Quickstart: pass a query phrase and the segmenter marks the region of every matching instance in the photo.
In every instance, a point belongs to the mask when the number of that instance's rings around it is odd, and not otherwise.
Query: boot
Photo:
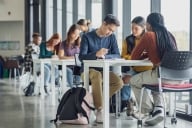
[[[127,116],[132,116],[134,113],[134,107],[135,103],[132,98],[128,100],[127,105],[127,111],[126,112]]]

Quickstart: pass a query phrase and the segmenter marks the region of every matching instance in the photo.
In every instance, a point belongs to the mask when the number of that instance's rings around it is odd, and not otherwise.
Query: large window
[[[47,27],[46,25],[47,29],[47,35],[46,39],[49,39],[53,33],[53,0],[48,0],[47,3],[47,19],[46,23],[47,21]]]
[[[86,13],[85,8],[86,10],[85,4],[86,6],[85,0],[78,0],[78,19],[85,18],[85,11]]]
[[[62,0],[57,0],[57,32],[61,34],[62,34]]]
[[[102,1],[100,0],[92,0],[92,27],[95,28],[101,27],[100,26],[102,22]]]
[[[121,54],[122,46],[123,39],[121,38],[123,38],[122,34],[123,30],[122,32],[123,27],[123,23],[122,19],[123,21],[122,15],[123,17],[123,8],[122,10],[123,6],[123,0],[117,0],[118,4],[117,9],[118,7],[117,11],[117,15],[120,22],[120,25],[117,30],[117,38],[118,46]]]
[[[175,36],[177,44],[179,50],[189,50],[189,33],[190,17],[190,0],[182,0],[184,1],[178,0],[161,0],[161,12],[164,17],[165,21],[165,24],[168,30]],[[185,111],[185,108],[186,106],[189,102],[189,93],[187,92],[185,93],[177,93],[177,110]]]
[[[168,29],[169,30],[173,33],[176,38],[177,43],[179,50],[189,50],[189,25],[190,5],[190,0],[183,0],[185,1],[177,0],[162,0],[161,7],[161,11],[165,19],[165,23]]]
[[[131,18],[132,16],[131,20],[132,19],[137,16],[141,16],[145,18],[149,15],[150,11],[150,7],[151,3],[150,0],[132,0],[131,3]]]
[[[67,20],[66,18],[67,22],[67,31],[69,28],[73,23],[73,0],[67,0]]]

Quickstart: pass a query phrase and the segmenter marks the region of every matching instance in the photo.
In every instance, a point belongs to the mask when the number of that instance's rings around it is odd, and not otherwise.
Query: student
[[[132,33],[132,34],[126,37],[123,43],[122,48],[122,52],[121,57],[127,60],[130,60],[131,58],[131,54],[134,48],[134,47],[138,45],[142,37],[145,32],[145,29],[146,23],[144,18],[140,16],[138,16],[134,18],[131,23]],[[133,110],[130,109],[134,107],[129,105],[133,105],[131,98],[131,89],[128,83],[129,79],[131,76],[143,71],[145,71],[151,69],[152,69],[152,67],[146,66],[138,67],[138,66],[136,67],[122,67],[123,71],[123,77],[122,77],[124,84],[123,88],[121,89],[122,107],[121,109],[123,110],[126,106],[127,108],[127,115],[131,115],[131,112],[133,115]]]
[[[90,25],[91,25],[91,21],[86,19],[81,19],[77,21],[77,23],[79,26],[81,31],[80,35],[82,38],[82,35],[93,30]]]
[[[177,50],[175,38],[173,36],[166,28],[164,24],[164,20],[163,16],[159,13],[152,13],[148,15],[146,27],[148,31],[143,36],[139,44],[133,50],[131,55],[131,59],[136,60],[144,57],[144,53],[146,57],[146,54],[148,58],[153,64],[153,68],[152,70],[148,70],[137,74],[131,77],[130,82],[129,82],[137,101],[138,104],[140,100],[141,89],[143,84],[158,84],[158,77],[157,68],[159,65],[163,56],[166,52]],[[150,97],[149,93],[146,91],[144,91],[142,106],[142,113],[152,113],[150,117],[144,121],[148,125],[155,125],[163,121],[164,115],[163,105],[162,100],[163,100],[159,92],[151,92],[153,100]]]
[[[26,71],[31,71],[32,74],[32,72],[31,68],[33,67],[33,59],[37,59],[38,58],[40,53],[40,49],[39,45],[41,44],[42,38],[39,33],[33,33],[32,38],[33,38],[31,43],[28,44],[25,49],[24,62],[25,71],[28,72]]]
[[[67,37],[66,38],[60,45],[59,52],[58,57],[59,55],[59,59],[74,59],[74,55],[78,53],[79,53],[80,49],[80,30],[77,24],[73,24],[69,29],[67,33]],[[73,66],[68,66],[67,69],[67,81],[69,86],[72,87],[73,87],[73,77],[74,79],[73,72]],[[76,82],[79,82],[80,80],[80,76],[76,76]]]
[[[40,53],[39,58],[50,58],[58,56],[56,55],[58,52],[58,51],[57,47],[61,41],[61,37],[58,33],[54,33],[56,34],[53,34],[51,38],[46,42],[42,42],[40,46]],[[44,87],[45,93],[49,94],[48,87],[49,83],[50,85],[51,79],[51,65],[49,64],[45,64],[44,69],[44,85],[45,83]],[[58,69],[59,68],[55,67],[56,68],[55,73],[56,76],[54,77],[57,79],[59,75],[58,70]]]
[[[83,60],[95,60],[99,58],[105,59],[112,58],[120,58],[120,55],[115,35],[113,33],[120,24],[117,18],[111,14],[108,14],[104,19],[100,27],[94,30],[83,35],[81,43],[80,50],[79,58],[83,63]],[[102,78],[102,69],[100,68],[91,68],[89,71],[89,77],[92,87],[92,91],[94,103],[94,105],[97,111],[96,112],[96,122],[101,123],[103,122],[102,113],[103,105]],[[114,94],[119,90],[120,90],[123,84],[122,81],[119,76],[115,75],[112,71],[109,74],[110,79],[109,83],[110,89],[110,97]],[[105,85],[103,86],[107,86],[109,85]]]

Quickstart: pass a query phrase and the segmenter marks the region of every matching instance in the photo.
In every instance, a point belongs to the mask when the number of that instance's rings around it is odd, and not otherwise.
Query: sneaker
[[[127,108],[126,112],[127,116],[132,116],[134,113],[134,106],[135,104],[132,98],[128,100],[127,104]]]
[[[49,95],[48,87],[46,86],[44,86],[44,90],[47,95]]]
[[[122,100],[121,103],[121,112],[125,111],[126,109],[127,111],[127,107],[128,101],[127,100]]]
[[[143,119],[149,116],[149,114],[148,113],[142,114],[144,113],[139,113],[139,111],[134,112],[132,113],[134,114],[130,115],[136,119]],[[140,115],[139,116],[139,114],[140,114]]]
[[[164,111],[162,106],[156,106],[156,108],[155,106],[151,116],[147,119],[145,121],[146,124],[150,126],[152,126],[156,125],[161,122],[163,121],[164,117]]]
[[[96,122],[99,123],[103,123],[103,114],[102,110],[97,110],[96,115]]]
[[[61,79],[57,78],[55,80],[55,87],[60,87],[60,80]]]

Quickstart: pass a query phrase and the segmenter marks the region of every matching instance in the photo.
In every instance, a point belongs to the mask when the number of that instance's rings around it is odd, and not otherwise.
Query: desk
[[[92,67],[99,67],[103,68],[103,85],[109,85],[109,67],[112,66],[115,68],[116,66],[116,68],[120,66],[152,66],[152,63],[150,61],[146,60],[133,60],[115,59],[107,59],[103,60],[83,60],[84,66],[84,84],[88,90],[89,82],[89,68]],[[103,95],[104,97],[103,106],[104,104],[103,108],[104,112],[103,119],[104,119],[103,123],[103,127],[105,128],[109,128],[109,118],[110,120],[109,113],[109,86],[103,86]]]
[[[55,105],[55,65],[62,65],[62,85],[63,89],[65,87],[67,87],[67,82],[66,78],[67,74],[66,69],[67,71],[67,66],[71,65],[75,65],[75,59],[61,59],[63,60],[56,59],[52,59],[51,62],[52,66],[51,67],[51,73],[52,71],[51,75],[52,73],[51,78],[51,83],[52,87],[51,85],[52,95],[52,105]]]
[[[34,65],[33,63],[34,68],[33,73],[34,71],[34,75],[36,78],[37,65],[40,65],[40,73],[41,71],[40,78],[40,92],[42,97],[44,97],[45,94],[44,89],[44,65],[46,64],[50,64],[51,66],[51,82],[52,98],[52,105],[55,105],[55,65],[62,65],[62,87],[66,87],[67,86],[66,77],[67,72],[66,71],[66,67],[69,65],[75,65],[75,59],[63,59],[65,60],[54,59],[48,58],[50,59],[34,59],[33,61]]]
[[[33,62],[33,73],[35,78],[37,78],[36,70],[37,72],[38,70],[37,71],[38,64],[40,67],[40,86],[39,84],[40,88],[41,97],[44,98],[45,93],[44,90],[44,65],[47,64],[51,64],[51,59],[50,58],[48,59],[34,59]]]

